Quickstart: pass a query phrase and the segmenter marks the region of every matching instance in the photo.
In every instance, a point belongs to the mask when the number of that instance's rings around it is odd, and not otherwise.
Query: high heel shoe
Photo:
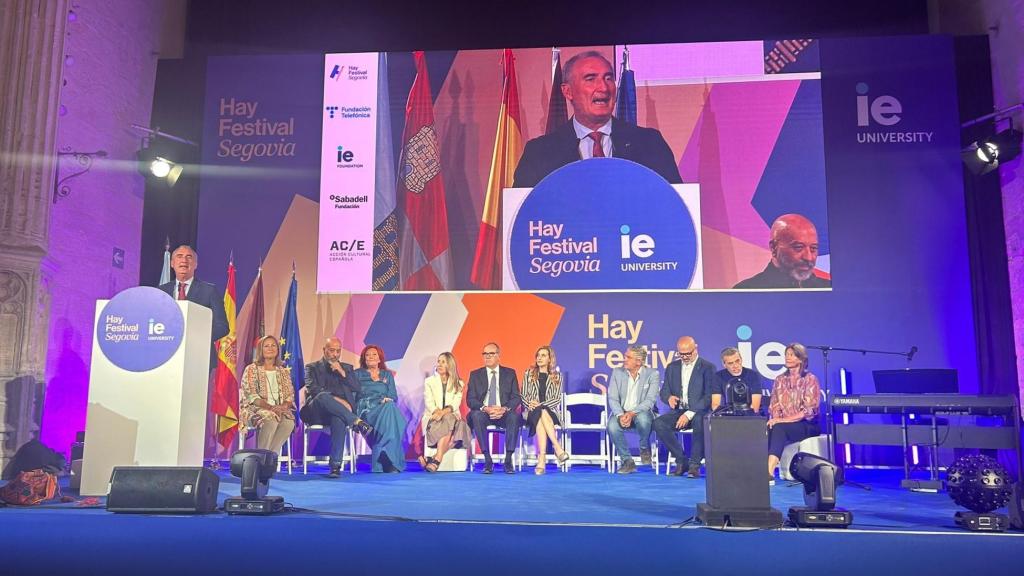
[[[568,459],[569,461],[569,455],[564,451],[561,452],[557,454],[556,455],[557,461],[560,463],[565,463]]]
[[[538,464],[535,468],[535,475],[541,475],[545,474],[546,470],[546,466],[543,464]]]

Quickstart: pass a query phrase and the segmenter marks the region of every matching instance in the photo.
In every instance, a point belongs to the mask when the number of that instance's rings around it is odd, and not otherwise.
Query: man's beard
[[[803,282],[809,279],[813,274],[813,267],[805,271],[799,268],[792,268],[789,272],[792,278],[799,282]]]

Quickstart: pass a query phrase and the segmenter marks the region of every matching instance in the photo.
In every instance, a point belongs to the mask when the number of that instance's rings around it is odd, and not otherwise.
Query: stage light
[[[1008,473],[1005,468],[994,459],[983,455],[967,455],[958,459],[948,470],[947,491],[956,504],[968,508],[971,512],[956,512],[955,517],[956,524],[973,531],[1005,531],[1010,521],[1006,515],[991,513],[996,509],[1006,505],[1010,501],[1012,490]]]
[[[794,456],[790,464],[790,474],[803,485],[803,493],[806,507],[791,507],[788,514],[790,521],[799,527],[847,527],[852,521],[852,512],[836,507],[836,490],[843,482],[842,470],[827,459],[805,452],[801,452]]]
[[[990,172],[1006,162],[1014,159],[1020,155],[1021,149],[1022,133],[1011,127],[990,137],[976,141],[962,151],[961,156],[964,162],[973,173],[981,175]]]
[[[172,166],[171,162],[163,158],[158,157],[151,162],[149,166],[150,172],[152,175],[158,178],[164,178],[169,175]]]
[[[233,454],[230,465],[232,475],[241,479],[240,496],[226,499],[224,506],[226,512],[230,514],[245,514],[266,515],[281,511],[284,503],[282,497],[266,495],[269,489],[269,481],[278,467],[278,456],[274,451],[258,450],[241,450]]]
[[[158,128],[150,128],[131,123],[130,127],[145,134],[137,155],[139,172],[148,179],[152,181],[162,181],[172,188],[177,182],[184,170],[184,165],[176,160],[188,156],[186,146],[199,146],[194,142],[162,131]]]
[[[138,164],[138,171],[146,178],[153,181],[166,181],[169,186],[173,186],[181,172],[181,167],[173,161],[167,153],[167,146],[153,138],[147,138],[143,142],[141,147],[137,154]]]
[[[183,171],[184,167],[163,157],[157,157],[149,163],[149,171],[152,176],[156,178],[165,180],[169,187],[173,187],[177,182]]]

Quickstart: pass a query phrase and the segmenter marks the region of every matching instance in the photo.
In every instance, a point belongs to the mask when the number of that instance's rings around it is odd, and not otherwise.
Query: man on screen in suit
[[[513,462],[513,454],[518,444],[518,436],[522,422],[518,410],[521,403],[518,379],[514,370],[500,365],[500,347],[493,341],[484,346],[482,352],[484,367],[472,371],[469,377],[467,399],[467,405],[470,410],[467,419],[485,456],[485,466],[483,472],[488,475],[494,470],[487,433],[487,425],[494,425],[505,429],[505,448],[504,471],[507,475],[515,473]]]
[[[615,368],[611,375],[607,394],[610,413],[607,428],[611,440],[622,462],[618,474],[629,474],[636,471],[636,465],[631,456],[624,431],[628,429],[634,429],[638,432],[642,464],[652,464],[650,441],[655,405],[657,399],[660,376],[657,370],[645,366],[648,351],[642,346],[636,345],[628,348],[624,356],[623,367]]]
[[[771,259],[763,271],[736,284],[733,289],[778,289],[827,288],[831,286],[831,281],[814,275],[819,246],[817,231],[813,223],[801,214],[786,214],[777,218],[772,224],[769,244]]]
[[[683,336],[677,342],[677,353],[679,358],[666,367],[664,385],[661,390],[661,397],[671,410],[654,421],[654,428],[657,436],[675,458],[677,463],[672,475],[681,476],[686,472],[690,478],[699,478],[700,464],[704,456],[704,415],[708,412],[715,379],[715,366],[709,361],[699,357],[695,340],[690,336]],[[677,431],[692,429],[691,452],[689,459],[685,456]]]
[[[354,374],[355,369],[351,364],[339,362],[343,347],[338,337],[330,336],[325,342],[322,359],[305,365],[305,402],[300,412],[300,417],[305,424],[313,425],[324,424],[329,425],[331,440],[328,477],[335,478],[340,476],[348,430],[350,426],[367,438],[372,431],[372,427],[353,412],[361,386]]]
[[[560,167],[576,161],[598,157],[615,157],[633,161],[651,169],[673,184],[682,182],[673,153],[657,129],[640,127],[613,117],[616,99],[616,83],[612,64],[598,51],[587,51],[570,58],[564,66],[564,81],[560,90],[572,105],[574,114],[571,121],[551,133],[528,141],[515,171],[513,187],[534,187],[546,176]]]
[[[187,245],[181,245],[173,251],[171,258],[171,266],[176,278],[158,288],[167,293],[177,300],[187,300],[211,309],[212,313],[211,338],[214,343],[228,334],[229,328],[223,301],[224,295],[215,285],[201,280],[195,277],[195,271],[198,265],[198,256],[194,249]],[[211,348],[210,371],[216,367],[216,348]]]

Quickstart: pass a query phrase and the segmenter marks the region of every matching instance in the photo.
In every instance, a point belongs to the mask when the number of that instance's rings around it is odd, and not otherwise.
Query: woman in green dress
[[[361,385],[361,390],[357,404],[357,414],[374,428],[368,439],[371,449],[372,472],[399,472],[405,469],[405,454],[403,443],[407,422],[397,403],[398,396],[393,373],[386,368],[384,352],[377,345],[367,345],[360,354],[360,368],[355,371],[355,375]]]

